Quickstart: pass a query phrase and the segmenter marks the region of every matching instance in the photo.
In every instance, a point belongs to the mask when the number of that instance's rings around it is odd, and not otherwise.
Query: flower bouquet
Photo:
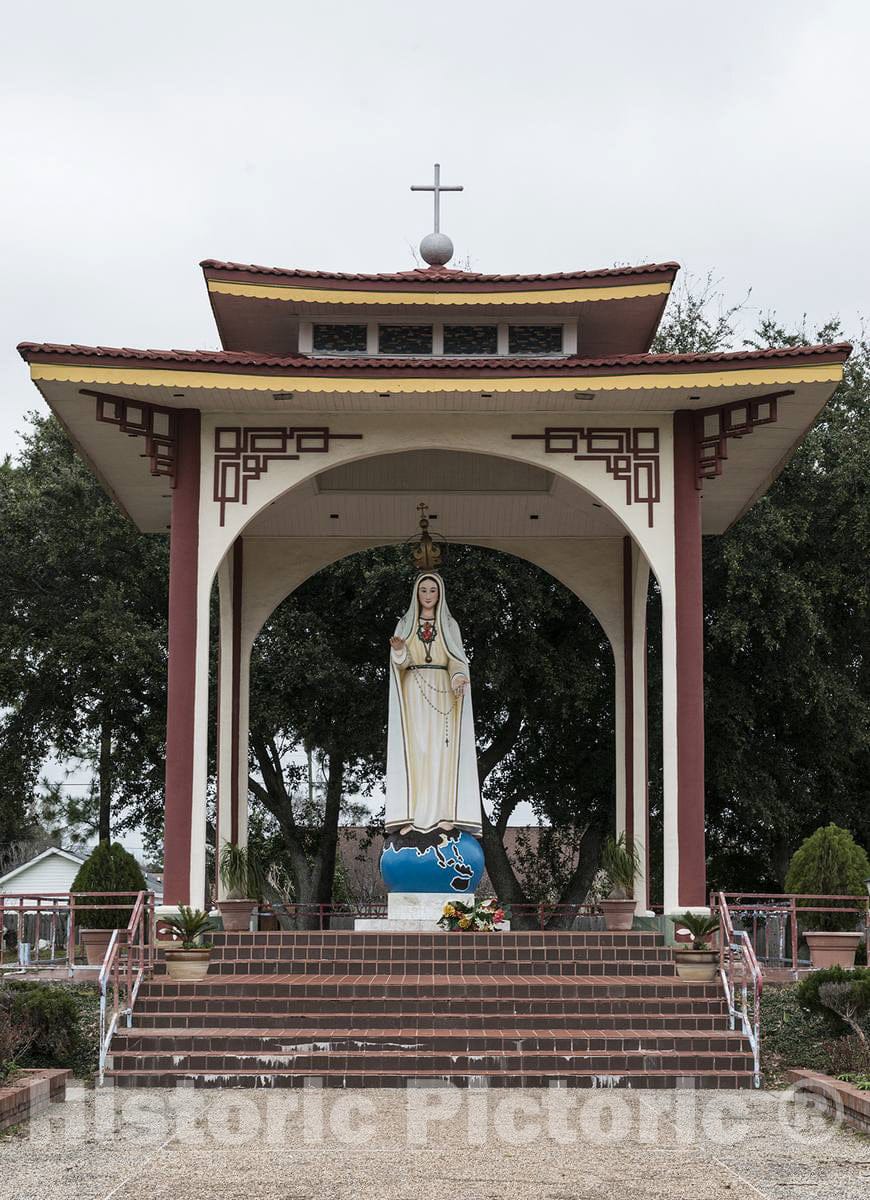
[[[470,905],[457,901],[448,902],[444,907],[442,915],[438,922],[439,926],[447,931],[492,932],[496,931],[496,927],[506,920],[510,914],[496,899],[489,899]]]

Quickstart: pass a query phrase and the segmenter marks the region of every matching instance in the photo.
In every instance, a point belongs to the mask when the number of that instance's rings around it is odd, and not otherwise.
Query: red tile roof
[[[839,361],[847,358],[853,347],[848,343],[720,352],[711,354],[644,354],[613,356],[602,358],[558,357],[550,358],[475,358],[469,357],[429,358],[311,357],[302,355],[278,357],[243,352],[194,350],[164,350],[22,342],[17,347],[26,362],[45,356],[84,357],[103,360],[115,359],[157,363],[172,363],[222,367],[254,367],[277,370],[296,370],[353,373],[357,371],[436,372],[486,371],[559,373],[572,370],[608,369],[736,363],[825,356]]]
[[[431,267],[391,273],[356,273],[330,272],[297,268],[293,269],[227,262],[206,258],[200,264],[204,271],[223,271],[274,276],[297,279],[367,282],[459,282],[522,283],[566,281],[659,273],[675,274],[679,269],[679,263],[673,262],[544,274],[489,274],[451,269],[447,267]]]

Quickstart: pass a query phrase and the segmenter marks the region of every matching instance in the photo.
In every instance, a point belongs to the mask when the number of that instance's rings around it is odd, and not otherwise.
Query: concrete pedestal
[[[447,903],[458,901],[470,905],[474,904],[474,894],[440,893],[389,893],[388,898],[388,915],[386,919],[356,919],[353,926],[356,931],[407,932],[439,932],[437,924]]]

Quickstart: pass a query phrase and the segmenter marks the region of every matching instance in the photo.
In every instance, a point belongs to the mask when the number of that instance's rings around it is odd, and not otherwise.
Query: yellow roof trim
[[[437,375],[414,377],[389,376],[380,378],[288,375],[263,375],[197,370],[129,366],[111,367],[31,363],[31,378],[36,382],[62,382],[182,389],[315,393],[343,392],[348,394],[385,393],[532,393],[574,391],[595,392],[785,385],[808,383],[839,383],[843,375],[842,363],[795,365],[785,362],[777,368],[765,363],[764,367],[663,374],[489,377],[466,378]]]
[[[668,282],[582,288],[544,289],[520,291],[497,291],[479,292],[355,290],[320,288],[306,288],[248,282],[239,283],[219,280],[208,280],[209,292],[253,298],[308,303],[347,305],[403,305],[426,306],[459,305],[463,306],[579,303],[607,300],[617,300],[669,294],[672,285]]]

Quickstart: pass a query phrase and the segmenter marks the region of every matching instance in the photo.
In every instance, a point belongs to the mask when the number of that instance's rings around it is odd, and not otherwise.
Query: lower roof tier
[[[162,533],[169,524],[171,448],[160,443],[157,454],[144,454],[141,437],[118,437],[118,420],[104,416],[118,405],[149,406],[159,415],[186,408],[222,415],[219,424],[318,424],[340,413],[349,430],[355,413],[363,423],[384,415],[410,429],[418,418],[456,426],[455,453],[462,453],[462,424],[477,417],[491,420],[501,432],[512,417],[525,427],[529,416],[540,414],[540,427],[627,426],[681,410],[697,411],[699,487],[703,487],[704,532],[721,533],[769,486],[833,393],[851,348],[846,344],[703,355],[642,355],[549,362],[439,360],[322,360],[300,356],[280,359],[229,352],[136,350],[23,343],[19,348],[40,391],[113,497],[141,529]],[[515,498],[511,507],[527,536],[609,536],[594,511],[571,534],[557,484],[548,479],[531,490],[508,483],[494,491]],[[435,503],[442,492],[445,512],[498,510],[494,498],[474,509],[484,490],[494,497],[490,473],[477,467],[452,471],[444,464],[445,486],[438,493],[435,479],[427,480],[427,498]],[[347,495],[394,493],[400,486],[364,472]],[[313,510],[330,530],[334,508],[318,503]],[[408,497],[422,485],[414,471],[407,483]],[[122,431],[143,434],[135,418]],[[318,495],[336,495],[325,486]],[[374,508],[387,513],[388,503]]]

